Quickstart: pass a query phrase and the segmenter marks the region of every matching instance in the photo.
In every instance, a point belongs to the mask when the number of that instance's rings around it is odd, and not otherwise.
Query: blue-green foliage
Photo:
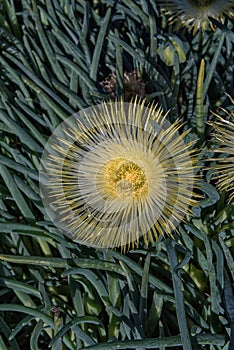
[[[226,202],[224,193],[217,193],[211,171],[203,170],[199,205],[193,209],[193,218],[180,225],[174,239],[164,238],[146,248],[142,241],[138,248],[123,255],[118,249],[107,251],[84,247],[67,239],[47,220],[39,193],[38,175],[40,159],[45,142],[60,122],[75,112],[114,96],[126,96],[126,88],[130,89],[130,97],[134,95],[140,80],[143,87],[140,93],[149,101],[159,102],[165,111],[170,110],[168,117],[173,120],[181,117],[185,129],[190,128],[188,139],[198,140],[201,165],[206,164],[205,159],[212,158],[207,120],[214,117],[210,112],[221,105],[229,107],[225,92],[233,94],[233,24],[229,20],[214,32],[198,33],[193,37],[185,28],[176,34],[160,15],[157,1],[149,0],[88,0],[3,0],[0,5],[0,196],[0,300],[0,350],[51,349],[154,349],[228,349],[230,341],[230,329],[234,321],[233,289],[234,273],[233,249],[234,241],[234,205]],[[137,70],[138,80],[127,86],[124,76]],[[204,78],[198,81],[202,58],[204,62]],[[113,82],[111,88],[101,82],[111,77]]]

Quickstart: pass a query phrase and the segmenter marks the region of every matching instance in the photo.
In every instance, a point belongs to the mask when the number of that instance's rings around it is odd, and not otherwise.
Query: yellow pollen
[[[108,162],[104,165],[99,173],[102,185],[102,190],[104,194],[113,199],[116,198],[126,197],[127,198],[136,198],[139,196],[145,195],[148,191],[148,185],[146,177],[144,171],[135,163],[130,161],[123,158],[118,158]]]

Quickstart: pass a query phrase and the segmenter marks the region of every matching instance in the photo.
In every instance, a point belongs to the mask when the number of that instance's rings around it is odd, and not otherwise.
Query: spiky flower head
[[[193,31],[193,35],[200,29],[204,31],[210,28],[214,29],[213,23],[211,22],[210,18],[213,18],[221,22],[224,22],[225,17],[234,18],[234,12],[233,8],[234,4],[234,0],[164,0],[160,0],[159,3],[164,14],[169,17],[169,23],[171,24],[175,23],[175,29],[178,30],[183,27],[187,27],[188,29]]]
[[[79,112],[66,120],[56,129],[46,145],[42,159],[40,175],[41,181],[41,193],[46,211],[55,224],[74,240],[90,246],[111,248],[119,246],[125,249],[138,244],[139,239],[142,235],[146,245],[159,235],[170,234],[182,220],[190,205],[196,203],[192,198],[195,179],[194,170],[195,154],[191,149],[192,143],[186,144],[182,141],[188,132],[179,134],[180,123],[177,121],[170,125],[161,109],[154,105],[144,107],[145,102],[135,100],[129,103],[119,102],[104,103]]]
[[[217,119],[214,123],[210,123],[213,127],[215,132],[213,133],[215,146],[215,153],[221,157],[215,158],[212,159],[216,161],[216,165],[214,167],[217,178],[217,185],[219,190],[223,191],[227,191],[229,194],[229,202],[234,201],[234,109],[229,113],[226,109],[222,109],[227,115],[227,120],[216,114],[214,114]],[[231,99],[231,100],[234,105],[234,100]]]

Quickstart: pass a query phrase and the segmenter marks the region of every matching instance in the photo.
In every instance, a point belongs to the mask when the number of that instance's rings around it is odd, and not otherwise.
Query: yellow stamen
[[[137,198],[137,197],[146,195],[148,191],[148,185],[146,177],[144,171],[136,164],[131,161],[127,160],[123,158],[118,158],[110,161],[105,164],[100,171],[99,175],[103,180],[100,182],[103,184],[102,189],[103,194],[108,196],[111,199],[123,197]]]

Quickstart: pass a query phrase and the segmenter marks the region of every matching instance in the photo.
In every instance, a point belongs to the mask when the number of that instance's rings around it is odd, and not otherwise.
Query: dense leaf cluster
[[[165,111],[170,110],[169,117],[172,121],[180,117],[185,123],[184,129],[191,128],[188,139],[197,139],[202,164],[208,164],[203,160],[212,158],[210,128],[205,121],[213,118],[211,111],[217,111],[220,105],[231,108],[225,93],[234,94],[233,68],[233,24],[230,20],[215,31],[199,32],[194,36],[183,27],[177,34],[161,15],[156,1],[136,0],[53,0],[3,0],[0,5],[0,206],[0,297],[0,349],[29,349],[128,349],[229,349],[230,335],[234,320],[234,302],[232,286],[234,279],[233,247],[234,243],[234,203],[227,205],[225,193],[217,193],[211,170],[202,172],[202,186],[199,192],[202,197],[197,207],[193,208],[193,218],[185,224],[181,224],[174,239],[162,239],[147,248],[142,243],[137,250],[122,254],[116,250],[96,250],[76,244],[63,236],[46,217],[39,193],[38,175],[41,155],[46,141],[59,123],[75,112],[113,96],[129,98],[139,91],[149,101],[159,102]],[[128,85],[128,75],[135,76]]]

